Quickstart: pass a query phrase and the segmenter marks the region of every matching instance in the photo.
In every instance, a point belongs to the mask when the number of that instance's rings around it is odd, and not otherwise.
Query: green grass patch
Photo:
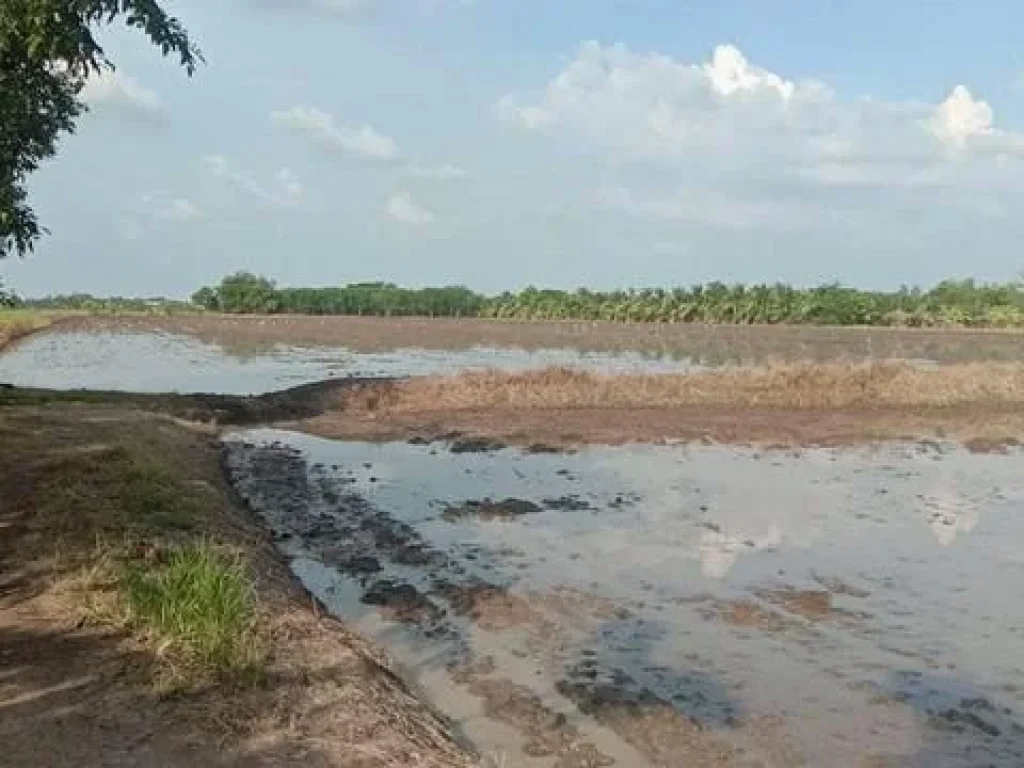
[[[152,636],[164,652],[165,657],[184,662],[180,672],[189,678],[210,673],[245,682],[255,682],[261,675],[264,659],[256,629],[256,606],[254,589],[246,567],[239,558],[226,554],[209,543],[198,543],[172,550],[162,564],[134,562],[126,566],[121,581],[129,622],[137,630]]]

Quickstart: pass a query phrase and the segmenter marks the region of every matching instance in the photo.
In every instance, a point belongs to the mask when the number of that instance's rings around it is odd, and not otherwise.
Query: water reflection
[[[960,535],[971,533],[980,522],[980,511],[977,504],[958,495],[953,489],[942,487],[936,491],[934,495],[923,499],[925,508],[929,510],[928,524],[937,541],[944,547],[952,545]]]
[[[455,455],[435,446],[343,444],[277,431],[245,433],[232,450],[235,483],[274,526],[297,532],[290,540],[358,594],[385,584],[382,609],[434,650],[421,658],[498,659],[490,675],[530,684],[545,705],[564,708],[566,697],[643,752],[647,741],[695,738],[683,725],[697,717],[719,743],[768,755],[766,764],[791,764],[777,755],[798,754],[812,766],[849,766],[870,756],[900,756],[897,765],[910,765],[940,734],[933,719],[921,717],[912,698],[890,695],[892,669],[925,675],[941,668],[973,687],[1011,723],[1021,709],[1024,673],[1015,663],[1024,626],[1024,599],[1002,585],[1017,583],[1023,566],[1014,542],[1024,537],[1024,484],[1019,471],[1021,455],[978,456],[947,446],[925,450],[895,445],[855,451],[810,450],[797,455],[716,447],[591,448],[572,455],[528,455],[515,450]],[[968,728],[942,735],[942,754],[927,752],[934,766],[1020,765],[983,730]],[[261,455],[274,440],[290,445],[298,462],[292,481],[275,481],[276,454]],[[354,555],[375,560],[372,578],[350,578]],[[474,500],[488,515],[444,515],[445,508]],[[301,497],[300,525],[280,511]]]
[[[453,350],[404,349],[383,352],[355,353],[343,347],[261,346],[233,355],[217,344],[205,343],[191,337],[165,333],[55,332],[32,337],[0,357],[0,381],[18,386],[63,389],[79,388],[144,392],[260,394],[337,376],[396,376],[425,375],[489,369],[516,371],[551,366],[561,366],[608,373],[651,373],[684,371],[689,363],[637,352],[591,353],[562,349],[523,350],[476,347]]]
[[[702,574],[711,579],[724,579],[742,554],[760,550],[777,549],[783,542],[782,532],[773,525],[768,532],[758,539],[727,534],[718,529],[702,532],[699,549]]]

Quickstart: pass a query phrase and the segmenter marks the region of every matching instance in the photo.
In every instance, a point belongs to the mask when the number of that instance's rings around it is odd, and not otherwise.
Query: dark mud
[[[480,437],[458,437],[451,442],[449,446],[450,452],[454,454],[473,453],[484,453],[498,451],[508,446],[503,442],[492,438]]]
[[[520,499],[509,498],[498,501],[488,499],[467,501],[461,504],[448,506],[442,515],[445,520],[452,521],[457,521],[469,518],[476,518],[483,521],[503,520],[508,521],[540,512],[542,508],[533,502]]]
[[[172,393],[152,394],[102,390],[57,390],[0,386],[0,406],[44,405],[62,403],[80,403],[129,407],[166,414],[179,419],[222,426],[250,426],[303,420],[313,418],[338,408],[343,399],[368,388],[384,391],[393,384],[387,380],[350,378],[326,380],[260,395],[182,394]]]
[[[359,585],[358,602],[381,609],[382,615],[443,646],[451,678],[480,700],[487,718],[514,728],[522,737],[521,751],[526,758],[550,759],[563,768],[620,765],[624,743],[608,735],[586,736],[589,726],[578,722],[579,715],[652,706],[672,708],[672,702],[657,697],[616,666],[606,668],[593,651],[584,648],[564,672],[566,678],[553,689],[567,702],[558,710],[521,682],[505,679],[492,662],[478,662],[465,634],[467,623],[488,633],[525,632],[542,643],[562,637],[560,623],[628,622],[629,612],[612,601],[565,588],[541,594],[513,594],[506,583],[489,581],[467,567],[480,557],[488,559],[496,555],[464,548],[461,563],[427,544],[415,528],[394,518],[351,490],[356,481],[345,468],[308,463],[300,452],[279,443],[257,444],[241,442],[226,443],[224,462],[229,478],[243,500],[267,522],[284,551],[314,556]],[[451,520],[517,521],[547,509],[591,510],[591,505],[573,496],[551,500],[543,506],[519,499],[462,504]],[[621,631],[610,624],[604,632],[609,638]],[[548,674],[559,676],[560,668],[556,662]],[[371,462],[360,469],[372,471]],[[577,715],[567,715],[569,705]]]

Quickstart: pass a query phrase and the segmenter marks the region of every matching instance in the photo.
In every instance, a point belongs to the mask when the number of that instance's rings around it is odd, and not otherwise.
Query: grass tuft
[[[121,583],[130,622],[136,629],[152,636],[166,655],[172,654],[184,662],[189,673],[211,673],[249,682],[259,679],[263,663],[263,654],[256,630],[256,603],[251,579],[244,564],[237,556],[229,556],[209,543],[197,543],[172,550],[163,564],[134,562],[126,566]]]

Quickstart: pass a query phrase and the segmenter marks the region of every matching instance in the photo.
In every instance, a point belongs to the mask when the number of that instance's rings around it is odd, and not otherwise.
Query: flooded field
[[[573,454],[497,450],[474,452],[467,445],[335,442],[287,432],[259,430],[233,435],[227,442],[228,475],[241,496],[264,518],[301,579],[335,612],[380,641],[403,662],[416,683],[497,765],[520,766],[1000,766],[1024,765],[1024,667],[1019,652],[1024,631],[1024,602],[1014,587],[1024,575],[1024,488],[1020,453],[979,456],[947,444],[875,446],[851,450],[760,451],[722,446],[591,448]]]
[[[236,351],[186,335],[162,332],[56,331],[31,337],[0,356],[0,381],[18,386],[63,389],[80,388],[137,392],[197,392],[241,395],[266,393],[333,377],[401,377],[488,369],[516,371],[548,366],[567,366],[577,369],[613,373],[636,372],[676,372],[687,369],[688,362],[630,352],[584,352],[568,349],[503,349],[480,347],[457,349],[398,349],[376,352],[357,352],[344,347],[307,347],[275,343]]]
[[[949,768],[1024,766],[1024,600],[1016,588],[1024,574],[1024,484],[1016,368],[943,364],[1024,359],[1019,335],[794,328],[724,329],[321,318],[83,318],[23,341],[0,356],[0,382],[39,387],[220,395],[116,397],[125,404],[223,424],[283,424],[347,441],[261,427],[225,437],[227,479],[267,526],[297,575],[328,609],[388,649],[429,701],[445,713],[494,767],[579,768],[598,766]],[[827,406],[780,407],[732,382],[736,401],[709,402],[703,389],[655,407],[651,388],[637,398],[516,405],[525,377],[503,382],[509,391],[481,407],[463,407],[449,380],[340,381],[349,377],[408,377],[486,369],[521,371],[552,365],[609,373],[668,373],[777,360],[880,360],[913,360],[908,379],[950,398],[954,385],[967,394],[956,404]],[[415,402],[410,384],[440,386]],[[986,390],[998,373],[1006,389]],[[328,378],[335,382],[277,392]]]
[[[345,349],[357,354],[387,353],[403,349],[450,351],[481,349],[517,350],[521,351],[574,350],[580,354],[633,355],[649,360],[669,360],[696,366],[746,365],[773,362],[898,359],[946,363],[981,361],[1024,361],[1024,335],[1018,332],[957,329],[922,329],[678,324],[512,321],[471,319],[275,316],[186,315],[182,316],[126,315],[75,318],[62,326],[71,330],[146,333],[154,331],[182,335],[217,346],[236,358],[263,355],[276,346]]]

